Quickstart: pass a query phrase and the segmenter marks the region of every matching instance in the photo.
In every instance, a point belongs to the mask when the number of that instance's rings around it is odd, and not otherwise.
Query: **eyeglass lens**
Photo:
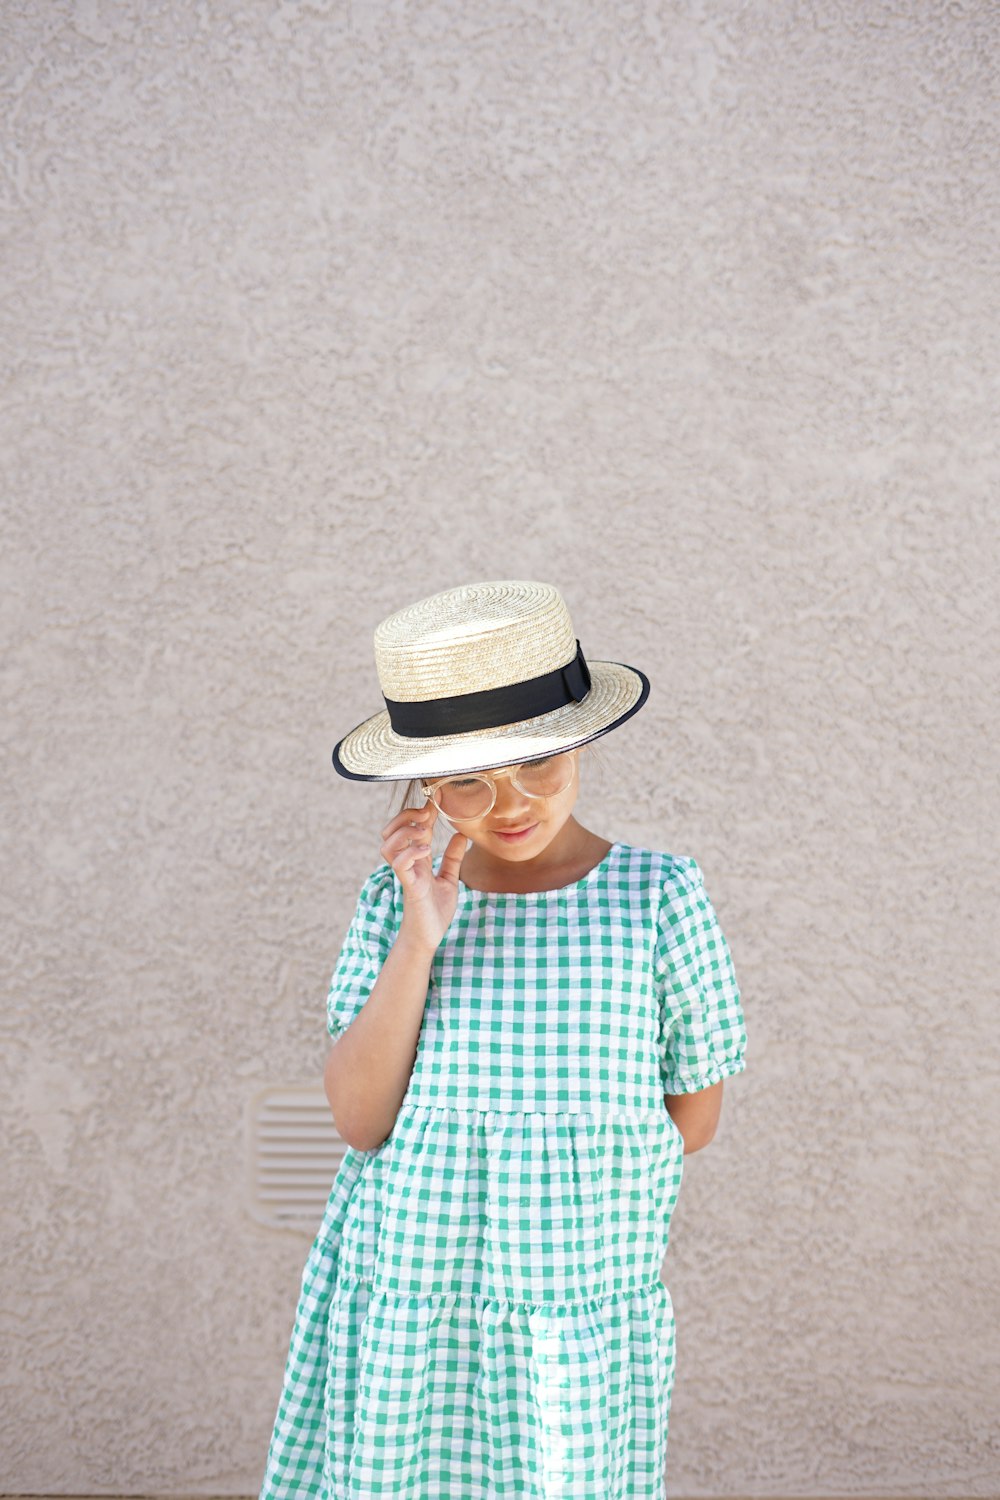
[[[474,819],[489,811],[492,796],[489,784],[478,775],[449,778],[438,783],[432,792],[433,800],[445,817],[459,819]],[[511,778],[522,792],[532,796],[549,797],[557,794],[569,787],[573,774],[572,754],[568,752],[521,764],[512,769]]]

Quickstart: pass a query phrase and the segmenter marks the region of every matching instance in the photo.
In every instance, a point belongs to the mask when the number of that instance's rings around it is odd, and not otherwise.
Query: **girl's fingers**
[[[437,809],[433,803],[427,803],[424,808],[405,808],[383,828],[382,856],[397,870],[411,869],[419,859],[431,859],[433,825]]]
[[[387,841],[396,833],[409,827],[414,827],[428,830],[433,827],[434,817],[422,808],[412,808],[404,810],[394,818],[383,828],[382,833],[383,840]],[[433,804],[428,805],[433,808]]]
[[[429,858],[430,851],[421,847],[414,846],[404,850],[389,861],[393,868],[399,874],[412,869],[422,860]]]
[[[459,867],[471,841],[466,835],[457,832],[450,840],[442,857],[439,873],[457,874]]]
[[[411,820],[396,827],[387,832],[384,837],[384,845],[393,843],[405,845],[415,839],[431,839],[431,828],[424,822]]]

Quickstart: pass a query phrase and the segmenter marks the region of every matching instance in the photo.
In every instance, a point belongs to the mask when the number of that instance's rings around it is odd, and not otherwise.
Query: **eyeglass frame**
[[[561,795],[572,783],[572,774],[566,785],[557,792],[543,794],[527,792],[516,780],[517,763],[504,771],[497,777],[489,771],[457,772],[430,782],[430,793],[421,779],[421,790],[428,801],[432,801],[442,816],[452,823],[477,821],[489,815],[496,803],[497,791],[496,780],[507,778],[524,795],[539,800]],[[491,802],[488,808],[471,818],[455,818],[443,812],[430,794],[440,785],[449,780],[476,778],[484,781],[490,786]],[[545,756],[536,756],[531,760],[540,760],[565,755],[575,758],[581,747],[577,746],[567,751],[554,751]],[[531,764],[527,761],[518,764]]]

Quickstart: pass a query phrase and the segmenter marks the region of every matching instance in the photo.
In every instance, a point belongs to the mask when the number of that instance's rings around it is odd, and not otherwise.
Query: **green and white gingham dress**
[[[744,1070],[746,1031],[732,960],[695,860],[617,842],[585,877],[560,889],[528,893],[480,893],[460,884],[456,913],[434,957],[413,1073],[390,1136],[374,1151],[347,1150],[305,1269],[260,1500],[662,1500],[675,1349],[674,1306],[660,1274],[683,1169],[683,1140],[665,1107],[664,1094],[694,1092]],[[402,921],[403,889],[389,863],[381,863],[365,882],[333,975],[328,997],[328,1031],[337,1038],[364,1005]]]

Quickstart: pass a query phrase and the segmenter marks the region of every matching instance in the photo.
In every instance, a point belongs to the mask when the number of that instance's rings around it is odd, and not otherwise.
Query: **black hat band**
[[[400,702],[384,698],[393,732],[408,738],[439,737],[504,726],[550,712],[586,698],[591,686],[591,675],[578,639],[577,654],[569,663],[535,678],[494,689],[416,702]]]

